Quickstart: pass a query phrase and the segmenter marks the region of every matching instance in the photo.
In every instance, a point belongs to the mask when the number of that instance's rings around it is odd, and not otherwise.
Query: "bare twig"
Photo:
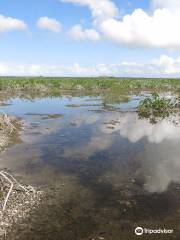
[[[16,184],[27,193],[29,192],[29,190],[18,182],[12,175],[6,172],[2,171],[0,171],[1,178],[2,176],[10,185],[10,187],[5,199],[3,206],[3,211],[5,210],[8,200],[14,186],[14,184]]]
[[[24,190],[24,191],[29,192],[29,190],[18,182],[12,175],[4,171],[1,171],[0,173],[2,173],[2,172],[12,178],[12,179],[18,186]]]
[[[5,210],[7,202],[9,198],[11,192],[13,188],[13,182],[2,172],[0,172],[0,175],[6,179],[10,184],[10,188],[4,202],[3,208],[3,212]]]

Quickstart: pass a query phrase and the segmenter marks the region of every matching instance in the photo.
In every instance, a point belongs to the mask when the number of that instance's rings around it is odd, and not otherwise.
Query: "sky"
[[[157,77],[180,77],[180,0],[174,0],[76,0],[33,0],[29,1],[21,0],[0,0],[0,75],[31,76],[102,76]]]

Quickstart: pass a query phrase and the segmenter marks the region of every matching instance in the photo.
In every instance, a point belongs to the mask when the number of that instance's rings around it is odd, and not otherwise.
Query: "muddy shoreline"
[[[15,225],[20,223],[29,216],[30,212],[38,207],[41,201],[43,194],[43,192],[30,186],[22,188],[27,189],[25,192],[20,186],[21,186],[17,181],[16,176],[14,176],[14,173],[9,173],[8,169],[0,169],[1,176],[0,177],[0,239],[7,239],[9,234],[11,230]],[[3,114],[5,115],[6,119],[4,120],[1,112],[1,119],[0,142],[0,154],[4,153],[7,149],[15,144],[22,142],[20,136],[21,131],[23,131],[23,124],[22,120],[16,117]],[[7,203],[5,207],[6,197],[7,199]],[[10,193],[9,197],[7,198],[8,194]],[[11,183],[12,185],[12,191],[11,188]],[[8,121],[8,123],[5,122]],[[5,178],[2,177],[5,176]]]

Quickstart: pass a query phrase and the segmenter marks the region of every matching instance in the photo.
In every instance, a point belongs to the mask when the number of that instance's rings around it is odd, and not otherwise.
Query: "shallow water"
[[[137,226],[155,229],[173,229],[174,233],[170,235],[166,234],[146,236],[141,236],[142,239],[180,239],[180,147],[180,122],[179,115],[175,115],[151,125],[149,119],[140,119],[135,109],[142,96],[130,96],[128,102],[117,104],[104,104],[102,97],[91,97],[87,96],[81,97],[62,96],[53,98],[47,97],[31,100],[19,98],[13,98],[7,102],[11,105],[1,106],[1,111],[20,117],[24,120],[24,129],[21,134],[22,143],[15,144],[0,156],[0,167],[5,168],[14,173],[24,182],[46,191],[46,197],[39,209],[31,213],[30,218],[15,227],[8,239],[79,240],[91,239],[124,240],[138,239],[133,232]]]

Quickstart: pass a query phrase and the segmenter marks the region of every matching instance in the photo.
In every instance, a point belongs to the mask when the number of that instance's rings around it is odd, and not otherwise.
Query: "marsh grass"
[[[139,117],[142,118],[148,118],[150,119],[151,123],[155,123],[159,120],[157,119],[164,119],[165,117],[169,117],[170,114],[175,112],[179,111],[179,104],[178,100],[172,99],[168,99],[164,97],[162,97],[157,93],[152,93],[152,94],[141,101],[140,102],[138,108]]]
[[[0,77],[0,101],[2,98],[4,102],[7,98],[7,100],[15,96],[20,96],[21,98],[30,99],[45,97],[55,97],[63,95],[78,96],[83,96],[85,95],[97,97],[101,97],[104,105],[109,104],[118,104],[123,101],[127,102],[129,99],[128,94],[140,93],[142,91],[158,92],[169,91],[177,93],[180,93],[180,79],[165,79],[157,78],[159,79],[151,78],[128,78],[106,77]]]
[[[180,92],[180,79],[164,79],[158,78],[160,79],[150,78],[127,78],[105,77],[70,77],[65,77],[67,78],[61,77],[23,77],[0,77],[0,90],[13,91],[31,91],[46,92],[50,92],[57,95],[60,91],[65,90],[87,91],[100,92],[105,92],[109,91],[121,94],[129,91],[140,90],[172,90]]]

